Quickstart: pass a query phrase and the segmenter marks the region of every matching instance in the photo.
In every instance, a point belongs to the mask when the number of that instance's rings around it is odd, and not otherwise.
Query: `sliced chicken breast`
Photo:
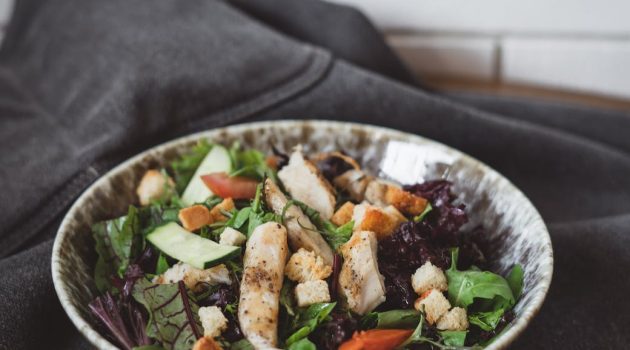
[[[273,181],[267,179],[264,186],[266,204],[277,214],[280,215],[284,214],[284,220],[288,233],[288,239],[292,249],[296,251],[302,248],[313,252],[322,258],[328,266],[332,266],[333,262],[333,253],[330,247],[308,218],[298,206],[294,205],[287,207],[288,199]]]
[[[277,335],[279,304],[279,299],[284,276],[284,268],[288,253],[287,232],[284,226],[274,222],[270,222],[259,226],[255,229],[247,242],[243,262],[243,276],[240,288],[240,298],[238,310],[238,316],[240,327],[248,341],[257,349],[266,349],[275,348],[277,344]]]
[[[346,191],[354,201],[360,202],[364,200],[367,186],[372,181],[373,177],[368,175],[360,170],[349,170],[336,177],[333,181],[335,186]]]
[[[385,301],[385,292],[384,279],[378,270],[377,257],[377,241],[375,233],[370,231],[355,231],[349,241],[340,248],[343,255],[344,261],[339,277],[339,285],[340,291],[346,298],[350,309],[359,315],[363,315],[371,311],[381,303]]]
[[[319,212],[322,218],[329,220],[334,212],[336,201],[333,188],[327,180],[322,176],[317,167],[305,158],[299,145],[290,156],[289,163],[278,172],[278,176],[291,197],[304,203]]]

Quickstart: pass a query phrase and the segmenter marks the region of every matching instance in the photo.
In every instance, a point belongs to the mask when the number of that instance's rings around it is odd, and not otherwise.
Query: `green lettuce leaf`
[[[211,225],[213,228],[213,232],[206,236],[217,241],[219,236],[223,231],[227,227],[233,228],[243,233],[249,238],[253,232],[255,228],[265,223],[272,221],[277,222],[281,222],[278,215],[266,210],[263,204],[262,195],[263,186],[261,181],[257,187],[256,194],[250,205],[234,211],[230,213],[225,214],[231,218],[225,222]]]
[[[473,324],[485,331],[490,331],[495,329],[500,321],[505,311],[506,310],[500,307],[495,310],[483,312],[479,312],[471,313],[468,317],[469,324]]]
[[[294,319],[291,327],[293,332],[286,340],[286,347],[306,337],[317,328],[317,326],[324,322],[336,305],[336,301],[332,303],[319,303],[311,305],[298,311]]]
[[[477,299],[485,299],[491,302],[493,310],[499,307],[509,307],[513,306],[515,302],[515,298],[511,289],[507,281],[502,276],[486,271],[471,270],[463,271],[458,271],[457,267],[458,249],[454,249],[452,253],[452,260],[451,267],[445,272],[448,280],[448,298],[452,306],[467,308]],[[487,307],[478,311],[489,311]]]
[[[524,272],[522,266],[518,264],[515,264],[512,269],[506,278],[515,298],[519,298],[522,292],[524,280]]]
[[[212,147],[212,145],[206,140],[202,139],[195,145],[189,154],[184,155],[171,163],[170,168],[172,171],[177,193],[182,193],[206,155],[208,154]]]
[[[451,350],[460,349],[481,349],[482,347],[476,345],[471,347],[463,347],[467,335],[467,331],[440,331],[440,341],[436,341],[424,335],[423,336],[424,320],[424,314],[420,313],[420,319],[417,326],[412,334],[400,345],[395,349],[407,349],[410,345],[417,344],[428,344],[428,348],[435,349],[447,349]]]
[[[428,339],[422,335],[422,332],[424,324],[424,314],[420,313],[420,317],[418,323],[418,324],[411,335],[401,344],[396,348],[399,349],[404,349],[408,346],[417,343],[421,343]]]
[[[292,344],[286,349],[289,350],[317,350],[317,349],[316,345],[306,338],[304,338]]]
[[[444,345],[449,346],[460,347],[464,346],[467,334],[467,331],[440,331],[439,334]]]
[[[145,345],[143,346],[133,347],[132,350],[165,350],[162,346],[158,345]]]
[[[280,303],[285,309],[288,315],[292,316],[296,316],[296,303],[295,298],[293,293],[293,289],[295,285],[293,282],[285,278],[280,294]]]
[[[429,203],[428,202],[425,208],[422,213],[414,217],[413,220],[415,222],[421,222],[425,217],[428,213],[432,211],[432,205]]]
[[[143,279],[135,284],[132,295],[134,299],[145,306],[150,316],[149,327],[154,327],[154,331],[148,333],[153,334],[166,350],[189,350],[202,335],[202,328],[198,316],[199,307],[195,301],[193,294],[187,290],[183,282],[172,284],[153,284]]]
[[[351,238],[355,221],[351,221],[343,225],[338,227],[329,220],[322,219],[318,211],[310,207],[304,203],[296,200],[290,200],[282,211],[285,212],[292,205],[297,205],[315,226],[318,231],[332,248],[337,251],[339,247],[347,242]],[[283,213],[282,217],[284,217]]]
[[[138,209],[130,205],[127,215],[116,219],[100,222],[92,226],[92,234],[95,241],[95,249],[98,255],[95,271],[95,283],[100,292],[105,292],[111,288],[110,277],[115,274],[122,278],[131,261],[139,254],[143,248],[144,242],[140,230],[140,224],[138,216]]]
[[[140,221],[140,225],[142,228],[142,235],[145,236],[156,228],[169,222],[179,222],[178,215],[180,208],[182,207],[174,204],[168,205],[154,202],[148,206],[143,207],[138,209],[138,214]]]
[[[391,311],[379,312],[370,312],[361,319],[361,328],[364,329],[411,329],[416,327],[419,321],[419,312],[415,310],[389,310]]]
[[[232,344],[231,343],[230,350],[254,350],[254,346],[246,339],[242,339]]]
[[[265,155],[260,151],[253,149],[242,150],[239,143],[235,142],[229,150],[230,157],[233,165],[233,171],[228,175],[233,176],[243,176],[256,179],[261,181],[268,177],[277,184],[278,182],[276,172],[267,165]]]
[[[158,275],[162,274],[167,270],[170,268],[166,256],[162,253],[160,253],[156,264],[156,269],[155,274]]]

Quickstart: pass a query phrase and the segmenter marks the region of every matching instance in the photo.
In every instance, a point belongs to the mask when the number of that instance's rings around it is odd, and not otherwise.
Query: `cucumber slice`
[[[202,203],[214,193],[205,185],[201,179],[201,175],[217,172],[223,172],[230,173],[232,170],[232,163],[227,149],[219,145],[214,145],[210,151],[202,161],[184,191],[181,198],[183,205],[190,206],[196,203]]]
[[[155,229],[147,235],[147,239],[161,251],[171,257],[200,269],[205,269],[213,266],[230,259],[240,254],[241,248],[232,246],[221,245],[213,241],[187,231],[175,222],[171,222]]]

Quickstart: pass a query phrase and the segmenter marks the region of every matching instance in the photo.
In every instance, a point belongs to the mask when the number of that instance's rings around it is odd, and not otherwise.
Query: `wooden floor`
[[[630,100],[619,99],[603,96],[592,95],[583,93],[558,90],[529,86],[519,85],[507,85],[499,83],[492,83],[450,79],[426,77],[422,79],[423,83],[440,90],[451,91],[471,91],[498,94],[497,95],[531,97],[560,101],[574,102],[591,106],[618,110],[630,112]]]

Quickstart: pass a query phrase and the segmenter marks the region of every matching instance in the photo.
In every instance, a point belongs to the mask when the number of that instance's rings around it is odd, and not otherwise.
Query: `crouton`
[[[328,285],[324,280],[317,280],[313,281],[308,281],[298,284],[295,289],[295,294],[297,303],[299,307],[303,307],[311,305],[317,303],[330,302],[330,297]]]
[[[374,232],[379,240],[391,235],[400,223],[399,218],[391,215],[381,208],[365,203],[363,203],[355,206],[353,211],[354,229],[356,231],[370,231]]]
[[[365,199],[371,203],[380,206],[392,205],[402,213],[410,215],[418,215],[423,212],[428,202],[426,199],[415,195],[400,188],[398,185],[381,180],[375,180],[368,183],[365,193]]]
[[[204,337],[213,338],[220,336],[222,332],[226,330],[228,326],[228,320],[223,314],[220,308],[216,306],[212,306],[208,307],[200,307],[198,311],[199,319],[201,321],[204,332]]]
[[[428,261],[420,267],[416,271],[412,276],[412,286],[416,292],[420,295],[432,289],[435,289],[443,292],[448,290],[448,286],[446,277],[441,269],[435,266],[429,261]]]
[[[419,311],[424,311],[425,316],[428,323],[432,325],[441,317],[448,312],[451,307],[450,302],[444,297],[443,293],[435,289],[433,289],[426,292],[418,299],[416,301],[414,305],[415,309]]]
[[[466,310],[460,307],[454,307],[440,318],[435,326],[440,330],[459,331],[463,331],[469,328],[469,323],[467,318],[467,314]]]
[[[202,337],[196,341],[194,345],[192,350],[222,350],[221,346],[213,339],[209,337]]]
[[[212,285],[223,284],[230,284],[231,282],[229,271],[224,264],[221,264],[204,270],[198,269],[185,263],[179,262],[154,279],[154,283],[163,284],[177,283],[179,281],[183,281],[188,288],[194,291],[202,291],[204,284]]]
[[[302,283],[308,281],[313,281],[327,278],[332,272],[331,266],[327,265],[322,258],[314,253],[303,248],[301,248],[291,256],[285,267],[285,274],[290,280]]]
[[[227,221],[229,218],[222,214],[222,210],[228,212],[234,209],[235,207],[233,199],[228,197],[224,199],[221,203],[218,204],[210,210],[210,214],[213,222],[220,222]]]
[[[334,214],[331,218],[331,222],[338,226],[341,226],[352,220],[353,213],[355,205],[351,202],[348,201],[341,206]]]
[[[421,214],[427,206],[428,202],[426,199],[412,194],[412,193],[405,191],[400,188],[393,186],[389,186],[385,194],[385,202],[392,205],[402,212],[413,216]]]
[[[238,246],[242,245],[247,239],[247,236],[237,230],[230,227],[226,227],[220,236],[219,244],[225,245]]]
[[[396,227],[405,222],[408,221],[406,217],[397,209],[393,206],[389,205],[384,208],[383,209],[384,212],[390,216],[390,218],[396,222]]]
[[[167,191],[173,191],[175,185],[173,181],[170,177],[166,176],[158,170],[153,169],[145,172],[136,190],[136,193],[139,199],[141,205],[148,205],[154,200],[158,200],[169,193]]]
[[[321,174],[315,165],[305,158],[299,145],[290,156],[289,163],[278,172],[278,176],[287,191],[291,197],[304,203],[319,212],[321,217],[328,220],[333,214],[336,202],[334,190],[330,184]]]
[[[366,189],[369,183],[374,179],[360,170],[348,170],[334,179],[333,182],[335,186],[346,191],[354,201],[360,202],[363,201]]]
[[[276,170],[278,169],[278,165],[280,162],[281,161],[279,157],[275,155],[270,155],[266,157],[265,162],[268,167],[274,170]]]
[[[185,229],[189,231],[194,231],[213,222],[211,217],[210,212],[204,205],[196,205],[181,209],[178,214],[178,217],[182,224]]]

